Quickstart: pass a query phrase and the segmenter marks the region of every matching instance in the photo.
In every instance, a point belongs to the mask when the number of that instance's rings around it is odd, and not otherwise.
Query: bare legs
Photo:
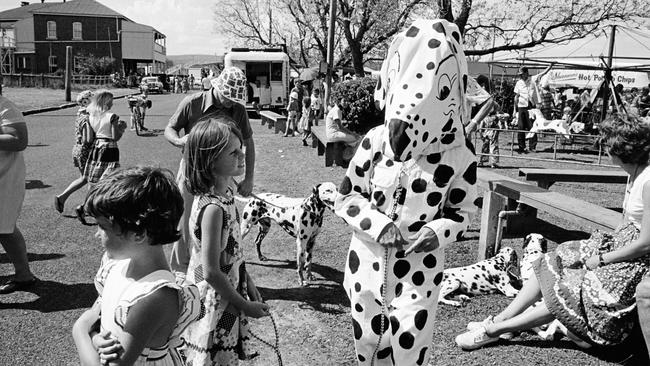
[[[82,175],[76,179],[70,183],[70,184],[63,192],[56,196],[61,205],[61,207],[63,207],[66,201],[71,194],[78,190],[86,184],[87,182],[86,178]]]
[[[9,257],[15,269],[15,274],[14,279],[17,281],[31,281],[34,277],[29,267],[27,256],[26,245],[22,234],[16,226],[14,232],[7,234],[0,234],[0,243]]]
[[[542,303],[534,308],[526,311],[529,307],[542,298],[540,287],[536,276],[532,276],[524,285],[516,297],[503,311],[494,317],[494,323],[486,326],[486,334],[492,338],[507,332],[526,330],[542,325],[554,320],[554,316],[549,311],[544,303]]]

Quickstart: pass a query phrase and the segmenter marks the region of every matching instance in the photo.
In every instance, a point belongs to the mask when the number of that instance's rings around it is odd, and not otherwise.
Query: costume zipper
[[[386,297],[386,293],[388,285],[388,266],[390,251],[390,246],[384,246],[383,269],[383,284],[381,287],[381,296],[382,302],[380,322],[379,335],[378,340],[371,359],[371,366],[374,366],[375,361],[384,333],[385,320],[388,316],[388,307]],[[394,222],[397,217],[397,213],[396,213],[399,202],[403,201],[406,190],[402,187],[401,182],[402,175],[404,174],[403,170],[400,170],[397,187],[394,193],[391,208],[388,217]]]

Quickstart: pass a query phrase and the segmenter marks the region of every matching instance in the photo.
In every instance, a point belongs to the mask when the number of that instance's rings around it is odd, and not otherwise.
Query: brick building
[[[76,0],[57,2],[48,2],[42,1],[31,4],[26,1],[21,1],[16,8],[0,12],[0,45],[3,49],[0,53],[1,66],[4,73],[52,73],[65,68],[65,54],[66,46],[72,46],[75,65],[88,56],[102,57],[107,56],[115,59],[120,70],[126,74],[140,70],[150,73],[162,72],[165,68],[166,56],[166,36],[152,27],[134,22],[123,15],[94,0]]]

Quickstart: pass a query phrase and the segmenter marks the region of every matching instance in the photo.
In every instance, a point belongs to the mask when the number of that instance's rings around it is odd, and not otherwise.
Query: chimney
[[[21,7],[29,5],[29,2],[27,1],[21,1],[20,5]]]

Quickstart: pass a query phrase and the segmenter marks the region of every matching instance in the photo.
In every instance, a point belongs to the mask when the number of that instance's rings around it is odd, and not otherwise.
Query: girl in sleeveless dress
[[[619,166],[630,175],[624,206],[623,222],[614,233],[595,232],[589,239],[567,242],[559,245],[554,252],[546,254],[533,264],[535,275],[528,280],[512,303],[497,315],[468,325],[471,330],[458,336],[455,341],[462,349],[475,349],[497,341],[500,335],[509,332],[531,329],[556,319],[567,328],[569,338],[582,347],[614,345],[623,342],[630,333],[636,320],[635,288],[650,269],[650,169],[648,163],[650,147],[650,125],[632,117],[615,116],[603,122],[599,127],[601,131],[600,142],[606,149],[614,164]],[[545,300],[530,311],[523,311],[540,299]]]
[[[235,205],[233,193],[236,188],[233,177],[242,175],[245,171],[244,154],[242,150],[242,138],[238,129],[230,127],[225,117],[218,119],[211,119],[198,123],[189,134],[185,149],[185,183],[189,191],[195,196],[189,220],[191,243],[191,252],[186,281],[197,285],[205,305],[205,316],[199,321],[189,326],[184,335],[187,347],[187,365],[237,365],[239,360],[249,359],[248,342],[249,338],[247,317],[261,318],[268,315],[268,306],[264,303],[254,283],[246,270],[242,249],[240,245],[239,214]]]
[[[139,167],[116,172],[98,183],[87,196],[84,209],[98,221],[97,237],[106,250],[95,280],[99,296],[95,304],[78,319],[73,327],[73,336],[82,365],[99,365],[111,360],[117,364],[163,366],[179,366],[184,364],[177,348],[182,345],[181,334],[188,324],[200,317],[202,310],[198,289],[194,286],[180,287],[169,269],[162,245],[175,241],[180,235],[176,228],[183,209],[182,198],[170,172],[148,167]]]
[[[84,172],[89,154],[93,144],[94,134],[90,125],[89,118],[89,114],[87,108],[91,101],[93,94],[89,89],[77,94],[76,101],[79,106],[74,126],[75,134],[75,142],[72,149],[73,165],[78,168],[80,172],[80,176],[76,179],[61,193],[54,197],[54,207],[59,213],[63,212],[64,206],[66,201],[70,195],[82,187],[87,183]]]
[[[90,152],[84,171],[84,175],[88,182],[95,183],[119,167],[119,150],[116,142],[121,138],[125,127],[120,125],[118,116],[110,111],[113,105],[113,94],[107,91],[100,91],[96,93],[88,107],[90,124],[94,132],[95,136],[94,144]]]

